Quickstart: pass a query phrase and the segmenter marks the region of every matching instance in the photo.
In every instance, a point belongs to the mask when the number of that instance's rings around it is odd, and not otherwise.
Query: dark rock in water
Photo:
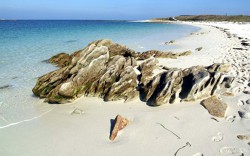
[[[111,122],[110,140],[113,141],[114,141],[114,140],[116,137],[119,131],[120,131],[126,127],[128,125],[129,121],[129,120],[125,118],[120,115],[117,115],[114,121],[113,122],[112,124]]]
[[[12,85],[3,85],[5,86],[0,86],[0,89],[6,89],[12,87]]]
[[[234,79],[225,74],[230,71],[230,66],[223,64],[214,64],[207,67],[197,66],[189,68],[183,70],[175,68],[159,67],[157,59],[153,58],[144,61],[138,68],[140,74],[136,75],[135,68],[137,64],[136,59],[141,60],[149,58],[153,55],[155,57],[167,57],[187,55],[191,52],[176,54],[168,54],[157,51],[150,51],[142,53],[136,53],[132,50],[124,46],[114,43],[109,40],[99,40],[91,43],[85,48],[70,55],[62,53],[50,58],[51,62],[59,64],[61,68],[40,77],[32,91],[37,96],[44,98],[51,103],[61,103],[70,102],[81,96],[93,96],[102,98],[106,101],[123,100],[127,101],[139,96],[141,100],[146,102],[150,105],[155,106],[168,103],[173,103],[183,101],[191,101],[211,96],[211,95],[224,93],[230,87]],[[154,71],[157,68],[162,71],[156,75]]]
[[[207,109],[210,114],[214,116],[219,117],[221,118],[225,116],[225,113],[227,108],[227,104],[226,104],[217,98],[218,97],[213,96],[215,97],[211,97],[206,99],[201,102],[203,103],[201,103],[204,108]]]
[[[64,43],[73,43],[78,41],[76,40],[69,40]]]

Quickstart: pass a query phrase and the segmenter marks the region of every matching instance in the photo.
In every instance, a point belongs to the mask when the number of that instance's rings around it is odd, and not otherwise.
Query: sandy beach
[[[159,58],[159,65],[170,67],[187,68],[197,65],[209,66],[214,63],[228,63],[232,65],[232,70],[230,74],[235,77],[235,86],[232,90],[235,96],[220,96],[219,98],[226,103],[228,107],[224,118],[218,118],[213,116],[200,104],[201,100],[193,102],[186,102],[162,105],[158,107],[151,107],[138,99],[125,103],[122,101],[108,102],[104,102],[103,99],[92,97],[82,97],[71,103],[60,105],[53,105],[43,102],[43,100],[36,104],[37,111],[40,115],[30,119],[9,125],[4,127],[0,127],[0,139],[6,141],[0,141],[0,155],[17,155],[21,153],[24,155],[48,156],[57,155],[63,156],[72,155],[102,155],[106,156],[111,155],[133,155],[144,156],[157,155],[200,156],[206,156],[229,155],[236,156],[245,155],[250,155],[250,139],[239,140],[236,136],[241,135],[250,136],[250,103],[246,101],[250,99],[250,86],[249,82],[250,78],[250,47],[242,45],[242,40],[250,41],[250,24],[205,22],[182,22],[179,24],[188,24],[202,28],[197,32],[193,33],[186,37],[176,40],[172,45],[179,47],[172,51],[176,53],[191,50],[192,54],[188,56],[184,56],[173,59]],[[109,141],[111,119],[113,119],[119,114],[130,120],[129,124],[125,129],[120,132],[114,142]],[[240,116],[238,112],[244,112],[245,116]],[[77,113],[73,110],[79,110]]]

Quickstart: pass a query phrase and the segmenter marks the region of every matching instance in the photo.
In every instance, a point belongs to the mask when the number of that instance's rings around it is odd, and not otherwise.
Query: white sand
[[[250,155],[250,147],[247,143],[250,141],[242,141],[237,139],[237,134],[250,134],[250,119],[241,119],[238,114],[239,110],[246,110],[250,111],[250,105],[246,104],[242,106],[240,100],[244,102],[250,98],[248,94],[240,94],[234,97],[222,97],[224,101],[228,104],[227,117],[222,119],[216,118],[219,122],[211,119],[212,116],[198,102],[168,105],[164,105],[159,107],[150,107],[138,100],[123,104],[123,101],[105,103],[101,99],[95,98],[81,98],[71,104],[59,105],[50,105],[43,102],[36,104],[38,110],[42,115],[24,122],[6,127],[0,128],[0,155],[6,156],[10,155],[45,156],[53,156],[57,155],[64,156],[72,155],[76,156],[101,155],[107,156],[112,155],[135,155],[142,156],[161,155],[172,156],[180,148],[184,146],[177,154],[179,156],[191,156],[199,153],[207,156],[226,155],[227,152],[235,152],[234,156],[239,156],[242,152],[246,155]],[[209,65],[215,62],[221,62],[227,55],[230,63],[235,57],[230,53],[239,52],[231,50],[234,46],[240,46],[239,41],[235,38],[228,39],[225,33],[213,27],[198,23],[200,24],[194,24],[202,28],[198,33],[200,35],[192,35],[186,38],[177,40],[176,44],[181,47],[174,51],[192,50],[193,54],[187,57],[182,57],[176,60],[164,59],[160,59],[160,64],[170,67],[178,66],[176,67],[184,68],[195,65]],[[109,142],[110,119],[114,119],[118,113],[132,121],[113,142]],[[243,63],[239,61],[243,54],[247,53],[249,62],[249,49],[242,54],[238,56],[236,64]],[[82,110],[83,114],[70,114],[76,108]],[[194,51],[197,47],[203,47],[203,51]],[[240,33],[242,25],[237,25],[234,30],[239,29]],[[175,132],[175,135],[169,131]],[[179,140],[176,135],[180,136]]]

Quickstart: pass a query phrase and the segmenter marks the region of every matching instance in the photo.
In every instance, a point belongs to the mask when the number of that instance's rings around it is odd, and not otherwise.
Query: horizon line
[[[145,19],[72,19],[74,18],[70,19],[44,19],[45,18],[38,19],[40,18],[36,19],[16,19],[10,18],[12,19],[6,18],[1,18],[0,16],[0,21],[3,20],[13,20],[11,21],[16,20],[77,20],[94,21],[136,21],[145,20],[149,20],[157,18],[168,18],[172,17],[185,16],[201,16],[208,15],[225,16],[250,16],[250,14],[230,14],[232,15],[226,14],[191,14],[189,15],[184,15],[168,16],[156,17]]]

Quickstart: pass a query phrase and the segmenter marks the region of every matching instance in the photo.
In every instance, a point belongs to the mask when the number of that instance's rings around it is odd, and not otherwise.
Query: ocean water
[[[166,51],[176,47],[164,45],[164,42],[183,37],[199,29],[193,26],[172,24],[152,23],[148,23],[121,21],[1,21],[0,24],[0,128],[18,122],[32,118],[39,115],[40,111],[35,107],[39,99],[33,96],[32,90],[38,77],[57,68],[55,66],[41,62],[60,52],[70,53],[83,48],[90,42],[103,38],[111,39],[115,42],[126,45],[130,48],[140,52],[143,51],[156,49]]]

